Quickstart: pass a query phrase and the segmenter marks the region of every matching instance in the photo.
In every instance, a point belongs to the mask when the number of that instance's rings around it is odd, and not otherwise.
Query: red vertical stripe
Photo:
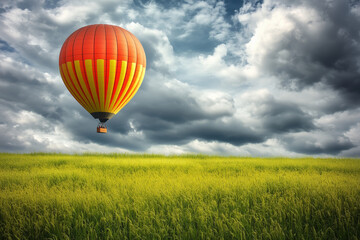
[[[132,38],[134,41],[136,47],[137,57],[137,64],[139,64],[143,66],[144,68],[146,64],[146,63],[144,51],[142,46],[139,40],[132,34],[131,33]]]
[[[105,25],[106,43],[106,59],[109,60],[117,60],[117,55],[118,49],[116,36],[113,27],[109,25]]]
[[[84,27],[80,29],[75,32],[78,32],[77,36],[74,43],[74,50],[73,52],[74,56],[74,60],[83,60],[83,50],[84,38],[86,33],[88,29],[88,27]]]
[[[106,47],[105,30],[104,25],[100,24],[98,25],[97,25],[94,37],[94,60],[99,59],[105,59],[106,57]]]
[[[61,70],[61,66],[64,62],[65,64],[65,56],[66,46],[69,39],[66,39],[61,49],[59,59],[59,67]]]
[[[82,46],[82,51],[83,59],[94,59],[94,45],[96,26],[98,25],[92,25],[87,27],[87,30],[85,34]]]
[[[127,40],[126,40],[124,32],[125,30],[121,28],[117,27],[114,26],[113,29],[115,30],[117,45],[117,57],[118,61],[128,61],[128,56],[129,54]]]
[[[73,61],[74,58],[73,53],[73,48],[74,42],[78,32],[74,32],[68,39],[66,46],[66,50],[65,52],[66,56],[65,58],[65,62],[69,62]]]

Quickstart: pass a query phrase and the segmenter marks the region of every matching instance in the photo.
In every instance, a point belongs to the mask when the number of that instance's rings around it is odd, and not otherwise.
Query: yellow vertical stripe
[[[115,111],[121,103],[121,102],[123,99],[133,79],[136,67],[136,63],[132,63],[130,72],[128,80],[123,92],[122,92],[120,97],[115,106]]]
[[[73,84],[75,87],[77,91],[81,96],[84,101],[84,103],[85,101],[88,107],[89,105],[89,109],[86,109],[87,111],[92,112],[92,107],[90,103],[84,94],[79,85],[74,73],[72,65],[72,62],[67,62],[67,69]]]
[[[96,63],[97,79],[98,86],[96,86],[94,77],[93,64],[92,59],[85,59],[85,70],[90,90],[88,88],[85,77],[82,73],[81,68],[80,61],[74,61],[74,68],[71,61],[60,65],[60,73],[68,90],[81,105],[89,112],[111,112],[116,114],[118,112],[133,98],[142,83],[145,73],[145,68],[141,65],[136,65],[136,63],[131,63],[128,79],[125,86],[123,87],[127,70],[127,61],[121,61],[121,68],[117,86],[114,87],[118,61],[114,60],[109,60],[108,82],[106,87],[105,80],[105,59],[97,59]],[[96,87],[98,87],[99,92],[96,91]],[[113,99],[110,98],[114,95]]]
[[[73,94],[71,89],[66,80],[62,70],[62,65],[60,68],[60,73],[64,83],[66,87],[71,94],[71,95],[75,97],[75,95]]]
[[[129,87],[126,93],[121,102],[117,107],[115,111],[116,111],[124,104],[135,89],[139,80],[141,75],[142,75],[142,69],[143,69],[142,65],[139,64],[137,67],[139,69],[134,77],[136,77],[133,80],[133,84],[131,88]]]
[[[100,109],[102,113],[105,109],[104,103],[105,101],[105,90],[104,73],[104,59],[97,59],[96,63],[97,67],[97,72],[98,88],[99,92],[100,108]]]
[[[141,85],[145,75],[145,70],[147,69],[143,67],[142,70],[141,75],[138,82],[136,84],[133,88],[131,93],[125,100],[116,110],[114,113],[116,114],[117,113],[132,99],[137,92]]]
[[[106,99],[105,107],[105,111],[108,112],[110,111],[110,109],[109,107],[112,94],[114,85],[115,78],[116,72],[116,60],[110,60],[109,69],[109,74],[108,85]]]
[[[137,82],[135,86],[133,88],[131,94],[126,98],[128,99],[126,99],[124,104],[122,104],[122,106],[126,105],[130,100],[136,93],[140,87],[142,83],[145,73],[145,69],[146,68],[142,67],[142,71],[140,77],[139,77]]]
[[[88,81],[90,86],[91,92],[95,102],[96,106],[96,111],[100,111],[99,99],[98,98],[95,85],[93,73],[92,64],[92,60],[90,59],[86,59],[85,62],[86,73]]]
[[[74,62],[76,74],[77,76],[84,93],[89,101],[91,106],[94,112],[96,107],[96,106],[91,96],[90,92],[89,92],[84,79],[82,73],[79,60],[78,60],[74,61]]]
[[[139,68],[138,73],[134,81],[133,82],[131,89],[129,88],[124,98],[124,101],[126,101],[126,100],[132,93],[137,85],[142,74],[143,68],[143,66],[139,64],[138,67]]]
[[[67,71],[66,65],[64,62],[61,67],[62,67],[63,72],[63,76],[65,76],[65,80],[64,83],[66,81],[71,90],[70,91],[70,92],[81,105],[86,109],[89,107],[85,104],[77,93],[71,81]]]
[[[114,110],[113,108],[115,104],[117,99],[118,99],[118,96],[123,84],[127,68],[127,61],[122,61],[121,72],[119,77],[118,84],[117,84],[115,92],[114,97],[110,105],[109,110],[111,112],[115,111]]]

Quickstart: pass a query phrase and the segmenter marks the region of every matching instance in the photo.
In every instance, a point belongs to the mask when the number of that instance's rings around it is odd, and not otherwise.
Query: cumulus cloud
[[[0,131],[0,150],[17,152],[46,151],[77,152],[90,151],[126,151],[172,153],[200,152],[211,154],[269,156],[287,155],[292,156],[315,155],[360,156],[359,104],[360,96],[360,5],[356,2],[339,0],[329,1],[290,1],[282,2],[271,0],[246,2],[214,0],[192,1],[118,1],[114,0],[98,1],[6,1],[0,3]],[[57,63],[60,48],[67,36],[80,27],[95,23],[115,24],[127,29],[136,35],[144,47],[147,58],[147,70],[143,84],[135,98],[108,123],[109,133],[103,136],[95,132],[96,121],[68,93],[59,75]]]
[[[348,101],[348,105],[358,106],[360,88],[359,81],[360,75],[359,68],[360,58],[359,31],[360,19],[358,13],[359,5],[352,6],[349,1],[319,1],[315,3],[311,1],[297,1],[282,3],[274,1],[266,1],[261,5],[251,9],[251,4],[245,5],[238,14],[237,19],[245,28],[246,36],[251,35],[250,41],[246,45],[245,51],[248,63],[258,69],[262,74],[276,76],[284,87],[293,90],[300,90],[318,83],[323,83],[342,94],[343,98]]]
[[[138,23],[131,22],[131,23],[125,25],[124,27],[130,31],[138,37],[142,44],[146,53],[147,64],[147,68],[149,68],[162,73],[169,73],[176,68],[176,62],[172,46],[166,34],[162,30],[147,28],[142,25]]]

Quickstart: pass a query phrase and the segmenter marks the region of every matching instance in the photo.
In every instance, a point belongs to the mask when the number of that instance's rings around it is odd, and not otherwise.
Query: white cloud
[[[223,1],[213,2],[215,1],[200,1],[192,3],[184,4],[182,6],[182,11],[186,13],[182,17],[189,18],[190,16],[190,19],[186,21],[186,23],[183,28],[184,32],[178,37],[182,38],[191,37],[191,35],[197,34],[197,29],[200,27],[209,27],[209,38],[213,38],[220,41],[224,41],[230,32],[231,25],[225,21],[224,17],[225,13],[225,7]]]
[[[220,91],[209,90],[207,91],[194,91],[194,97],[198,103],[208,115],[230,115],[235,111],[234,107],[234,103],[233,99],[230,95]]]
[[[290,8],[279,4],[275,7],[268,1],[266,1],[259,10],[254,11],[249,4],[239,11],[238,18],[239,22],[245,27],[245,36],[251,36],[249,41],[246,45],[245,50],[248,64],[256,68],[258,73],[267,74],[273,71],[274,66],[279,70],[286,67],[295,67],[300,71],[315,71],[318,65],[312,66],[310,61],[308,65],[293,66],[294,63],[299,63],[297,59],[305,57],[296,55],[297,54],[302,54],[302,52],[295,52],[298,47],[303,47],[305,43],[320,34],[326,26],[326,22],[322,19],[317,11],[308,7],[302,6],[294,7]],[[294,45],[294,40],[298,42],[299,46]],[[295,50],[289,50],[290,44]]]
[[[88,19],[90,14],[93,14],[100,13],[101,9],[101,3],[99,2],[88,2],[85,4],[81,1],[71,1],[49,12],[50,17],[59,24],[68,24],[76,22],[80,22],[83,23]]]
[[[167,36],[163,31],[156,29],[151,29],[144,26],[138,23],[131,22],[125,25],[124,27],[134,34],[141,42],[145,50],[146,54],[147,61],[147,65],[151,65],[155,69],[165,72],[173,71],[177,67],[172,45],[171,44]]]
[[[183,147],[175,145],[164,145],[158,144],[160,145],[154,145],[150,147],[150,148],[146,150],[147,153],[154,154],[175,155],[173,154],[184,154],[189,153]]]
[[[213,54],[207,55],[202,55],[191,57],[183,56],[185,57],[177,57],[181,67],[178,67],[178,73],[180,80],[204,87],[212,88],[216,88],[220,87],[229,90],[247,83],[247,81],[255,79],[258,76],[257,69],[252,66],[248,65],[243,66],[243,65],[236,63],[230,63],[224,59],[228,56],[228,44],[221,44],[215,47]]]
[[[356,123],[358,124],[352,126],[344,135],[349,138],[352,142],[358,146],[359,144],[360,146],[360,123]]]
[[[282,147],[282,144],[278,140],[274,139],[269,139],[263,143],[257,144],[247,144],[243,146],[239,147],[232,145],[232,144],[213,141],[205,141],[196,139],[186,144],[181,146],[177,145],[160,145],[154,146],[148,149],[147,152],[152,153],[164,154],[168,155],[173,154],[178,154],[197,153],[213,155],[221,155],[230,156],[228,155],[238,156],[267,157],[271,156],[275,157],[279,156],[300,157],[306,155],[288,151]]]
[[[348,131],[349,131],[355,127],[358,123],[360,118],[360,109],[356,109],[354,110],[350,110],[324,115],[317,119],[316,123],[321,129],[334,132],[334,131],[342,133]]]

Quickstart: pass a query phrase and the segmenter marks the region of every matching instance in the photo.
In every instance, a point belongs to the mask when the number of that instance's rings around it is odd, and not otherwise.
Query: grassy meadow
[[[61,154],[14,154],[0,153],[0,239],[360,239],[360,159],[272,158],[221,157],[197,155],[179,156],[108,154],[65,155]]]

